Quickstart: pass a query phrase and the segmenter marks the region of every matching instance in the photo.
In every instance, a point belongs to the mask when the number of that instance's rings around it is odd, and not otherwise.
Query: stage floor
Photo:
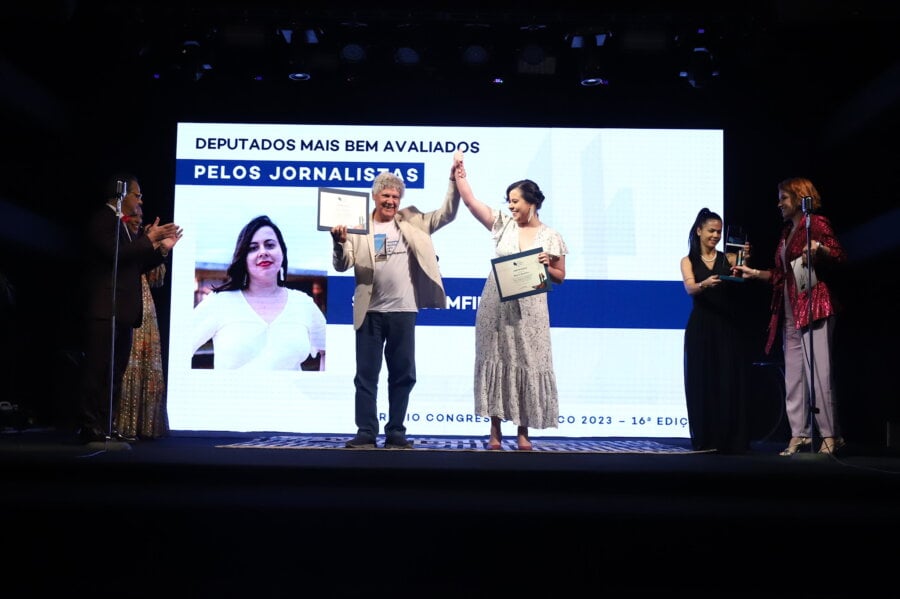
[[[755,444],[750,453],[734,456],[692,452],[650,453],[303,449],[221,447],[249,440],[253,436],[173,435],[163,439],[136,442],[128,449],[90,450],[70,435],[48,430],[0,433],[0,509],[9,523],[3,546],[4,571],[23,574],[5,578],[2,588],[32,594],[74,591],[132,596],[248,597],[297,596],[317,587],[330,596],[467,593],[476,596],[516,592],[561,594],[585,588],[619,597],[657,596],[668,591],[704,597],[862,597],[893,578],[900,521],[900,455],[849,448],[841,457],[779,457],[780,443]],[[690,448],[687,439],[654,441]],[[24,575],[38,567],[44,575]]]

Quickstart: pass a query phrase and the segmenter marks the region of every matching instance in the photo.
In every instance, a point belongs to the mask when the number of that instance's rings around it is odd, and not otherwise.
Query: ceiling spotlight
[[[463,24],[457,46],[459,53],[460,61],[465,67],[477,70],[485,69],[491,65],[494,59],[494,51],[493,44],[496,40],[496,35],[491,26],[485,23],[475,22]]]
[[[540,24],[530,24],[519,28],[522,42],[518,49],[516,60],[517,72],[521,74],[534,75],[555,75],[557,66],[557,58],[552,48],[553,42],[546,25]]]
[[[343,46],[340,51],[340,58],[346,62],[353,64],[357,64],[365,61],[367,54],[365,49],[361,44],[355,43],[348,43]]]
[[[302,31],[302,40],[307,44],[319,44],[319,34],[320,32],[313,28],[307,28]]]
[[[486,64],[490,58],[490,51],[482,44],[473,43],[464,47],[461,54],[463,63],[467,65],[478,66]]]
[[[404,46],[396,49],[394,56],[395,63],[402,66],[413,66],[418,65],[421,61],[421,56],[417,50],[408,46]]]
[[[580,74],[580,85],[586,87],[605,86],[609,84],[608,80],[603,75],[603,70],[601,66],[598,62],[588,62],[583,65]]]
[[[581,79],[580,84],[581,86],[586,87],[605,86],[609,84],[608,80],[604,79],[600,77],[594,77],[586,76]]]
[[[605,86],[609,84],[607,76],[607,65],[604,59],[607,52],[606,44],[611,35],[607,30],[600,31],[583,31],[567,36],[569,47],[573,51],[578,69],[578,80],[581,86],[588,87]]]
[[[312,77],[312,72],[315,68],[315,58],[319,51],[320,39],[322,34],[321,30],[311,27],[297,29],[285,28],[278,30],[279,35],[284,44],[285,69],[288,79],[294,81],[309,81]]]
[[[315,45],[320,43],[319,37],[322,31],[312,28],[308,28],[300,30],[296,30],[289,28],[281,28],[276,31],[286,45],[291,46]]]
[[[553,75],[556,71],[556,57],[550,54],[544,45],[537,43],[526,43],[519,51],[517,63],[517,70],[520,74]]]
[[[717,39],[713,36],[703,27],[698,27],[690,31],[682,37],[676,37],[675,40],[680,46],[685,67],[679,73],[680,77],[686,79],[693,88],[703,88],[710,84],[714,78],[719,76],[715,52]]]
[[[714,66],[714,58],[711,52],[705,47],[696,47],[692,51],[688,61],[688,68],[680,72],[679,76],[686,79],[693,88],[702,88],[707,86],[714,78],[719,76],[719,72]]]
[[[183,42],[179,52],[178,62],[175,66],[175,70],[183,81],[199,81],[210,72],[213,70],[212,60],[208,52],[201,44],[198,40],[191,39]]]
[[[571,34],[567,38],[569,42],[569,47],[573,49],[580,49],[604,46],[609,36],[609,32],[601,32],[588,34],[582,33]]]
[[[544,49],[541,45],[534,43],[530,43],[525,45],[524,45],[520,53],[521,60],[527,64],[533,66],[538,65],[546,59],[546,53]]]

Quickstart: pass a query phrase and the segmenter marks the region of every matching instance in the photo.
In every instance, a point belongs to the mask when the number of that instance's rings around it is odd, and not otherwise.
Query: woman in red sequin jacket
[[[819,453],[834,453],[844,445],[838,425],[831,369],[831,353],[833,330],[837,306],[827,282],[820,277],[825,267],[846,261],[846,254],[826,217],[815,213],[821,206],[821,197],[810,179],[798,178],[787,179],[778,184],[778,205],[785,223],[775,256],[775,267],[769,270],[760,270],[745,266],[736,267],[748,278],[769,281],[773,287],[766,353],[770,352],[780,325],[784,344],[786,411],[793,435],[788,446],[781,454],[788,456],[807,448],[812,449],[812,424],[809,417],[810,404],[816,407],[815,426],[822,438]],[[807,267],[808,251],[812,256],[812,270]],[[815,403],[809,402],[810,390],[814,391]],[[809,385],[811,373],[816,384]]]

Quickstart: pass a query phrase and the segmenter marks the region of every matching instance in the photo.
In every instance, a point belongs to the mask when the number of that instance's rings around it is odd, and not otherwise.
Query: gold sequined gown
[[[123,436],[151,439],[167,435],[169,431],[166,403],[166,389],[163,371],[160,336],[155,305],[150,288],[162,286],[165,276],[165,264],[160,266],[142,276],[143,312],[142,325],[134,331],[133,341],[129,361],[123,380],[116,421],[117,429]]]

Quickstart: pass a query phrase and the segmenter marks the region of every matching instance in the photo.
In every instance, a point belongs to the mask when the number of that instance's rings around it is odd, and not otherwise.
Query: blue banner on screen
[[[338,272],[333,267],[331,232],[318,230],[320,188],[370,191],[376,174],[387,169],[405,181],[401,206],[427,213],[440,207],[453,183],[448,179],[454,150],[465,151],[467,177],[478,198],[500,211],[508,210],[504,197],[509,184],[528,177],[539,184],[545,195],[539,219],[560,233],[568,248],[565,282],[547,292],[560,416],[558,427],[532,431],[534,437],[689,437],[683,389],[683,330],[692,305],[681,280],[679,261],[688,251],[688,231],[700,207],[723,213],[723,131],[715,130],[382,126],[219,123],[179,123],[177,140],[174,220],[185,232],[172,256],[168,405],[172,430],[354,434],[355,331],[353,325],[354,271]],[[194,308],[226,280],[243,226],[259,215],[268,215],[281,231],[287,264],[286,286],[311,296],[327,321],[324,354],[293,369],[273,368],[258,360],[253,368],[216,368],[214,343],[198,339]],[[482,289],[496,255],[492,235],[461,203],[456,218],[432,234],[447,297],[445,308],[419,310],[416,332],[417,381],[411,397],[407,427],[409,435],[488,435],[485,420],[474,415],[473,386],[476,317]],[[255,312],[239,301],[231,305],[262,335],[277,335],[279,313]],[[379,412],[387,412],[387,367],[382,366],[378,398]]]
[[[570,280],[548,292],[551,327],[662,329],[684,329],[690,309],[690,302],[681,282],[645,281],[596,281]],[[418,325],[443,326],[475,326],[475,313],[485,280],[444,278],[447,297],[447,309],[429,309],[420,311],[417,321]],[[352,312],[354,285],[351,277],[329,277],[328,321],[332,324],[352,324]]]
[[[256,187],[262,186],[321,187],[331,186],[351,189],[358,188],[370,189],[377,174],[387,171],[391,172],[402,178],[407,188],[420,189],[424,187],[425,168],[423,163],[322,162],[316,161],[301,162],[234,160],[180,160],[176,161],[176,185],[215,185]]]

